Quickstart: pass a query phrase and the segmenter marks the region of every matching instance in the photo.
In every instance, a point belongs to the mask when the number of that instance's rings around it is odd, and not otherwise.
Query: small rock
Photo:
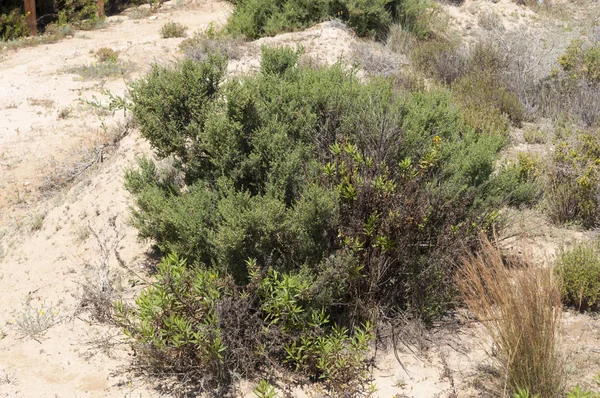
[[[154,20],[158,19],[158,16],[151,16],[147,19],[152,20]]]

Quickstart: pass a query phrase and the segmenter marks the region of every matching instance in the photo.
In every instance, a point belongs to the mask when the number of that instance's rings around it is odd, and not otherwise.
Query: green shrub
[[[476,45],[470,56],[468,62],[468,72],[462,77],[454,82],[452,86],[453,91],[463,105],[468,118],[472,126],[481,131],[495,130],[507,131],[510,122],[516,126],[520,126],[525,116],[523,107],[516,95],[508,90],[503,81],[501,72],[506,68],[505,60],[496,48],[491,45]]]
[[[98,11],[97,2],[94,0],[66,0],[60,7],[56,7],[58,18],[56,22],[58,26],[70,25],[78,29],[87,30],[95,29],[103,25],[104,21],[104,17],[98,16]]]
[[[553,154],[549,172],[548,185],[546,189],[546,199],[549,215],[554,222],[562,223],[576,222],[586,228],[597,228],[600,218],[599,198],[600,174],[600,165],[597,160],[600,156],[600,141],[596,132],[588,131],[582,131],[572,132],[567,130],[557,142]]]
[[[367,378],[365,356],[372,333],[370,325],[354,328],[354,332],[331,323],[324,310],[314,306],[315,302],[308,299],[317,289],[313,278],[304,273],[280,274],[272,269],[261,273],[253,260],[247,262],[251,278],[247,287],[236,287],[230,278],[211,269],[188,266],[185,261],[176,255],[170,255],[164,258],[158,269],[157,281],[137,298],[134,307],[120,302],[115,303],[118,323],[124,328],[126,334],[137,342],[135,348],[140,365],[165,372],[186,372],[188,378],[204,377],[205,381],[227,379],[233,369],[247,374],[276,358],[311,376],[324,379],[332,393],[351,393],[359,390]]]
[[[564,304],[575,308],[581,311],[587,310],[596,311],[600,309],[600,245],[595,241],[594,243],[581,243],[568,250],[564,250],[558,254],[555,269],[561,280],[561,289]]]
[[[600,43],[591,44],[586,46],[584,41],[580,39],[574,39],[571,43],[563,55],[560,56],[558,61],[563,71],[567,73],[572,77],[581,77],[593,83],[600,83]]]
[[[152,239],[163,253],[179,253],[179,257],[167,256],[159,272],[159,283],[145,291],[132,308],[121,307],[123,325],[134,340],[141,343],[139,361],[148,356],[152,365],[197,370],[223,379],[233,370],[251,373],[268,358],[314,377],[323,378],[329,390],[339,394],[366,387],[364,358],[372,324],[379,315],[405,310],[430,322],[452,306],[454,294],[452,262],[459,249],[474,242],[480,230],[489,230],[499,218],[498,208],[508,200],[506,183],[492,172],[505,136],[493,131],[483,135],[470,128],[448,90],[399,94],[389,79],[377,79],[364,83],[341,65],[314,69],[297,66],[300,50],[263,48],[263,58],[259,74],[225,78],[226,59],[212,53],[200,62],[186,60],[173,67],[154,66],[152,72],[132,85],[130,107],[143,135],[157,152],[158,158],[174,165],[169,171],[147,159],[140,159],[139,168],[126,171],[126,187],[135,200],[131,219],[143,238]],[[198,341],[214,350],[196,354]],[[209,292],[205,284],[214,279]]]
[[[167,22],[161,27],[160,34],[162,38],[180,38],[186,36],[187,27],[179,23],[175,22]]]
[[[503,204],[514,206],[529,205],[533,205],[541,198],[542,192],[542,185],[540,175],[541,162],[537,156],[526,153],[519,153],[516,162],[512,161],[502,165],[499,170],[489,189],[496,192],[492,195],[502,199],[504,203],[498,203],[499,208]]]
[[[26,21],[26,18],[21,9],[17,8],[5,14],[0,13],[0,40],[6,41],[20,38],[28,36],[29,32]]]
[[[103,47],[99,49],[94,53],[94,54],[96,58],[99,62],[110,62],[115,63],[118,61],[119,53],[116,51],[109,48]]]
[[[251,39],[302,29],[323,21],[333,18],[338,18],[348,23],[356,32],[360,36],[368,36],[384,39],[393,21],[400,22],[404,28],[414,33],[417,37],[422,38],[428,37],[431,32],[429,25],[430,8],[435,8],[429,0],[319,0],[315,1],[301,0],[287,0],[283,1],[269,0],[235,0],[236,7],[227,24],[227,30],[234,35],[241,35]]]

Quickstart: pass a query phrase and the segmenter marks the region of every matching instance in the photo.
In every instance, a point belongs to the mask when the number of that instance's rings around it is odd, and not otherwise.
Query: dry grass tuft
[[[462,260],[462,265],[457,282],[468,308],[485,327],[497,349],[498,368],[504,377],[503,386],[503,397],[520,389],[527,389],[533,395],[537,394],[545,398],[558,397],[563,388],[564,374],[562,361],[558,349],[559,330],[562,312],[560,289],[553,276],[552,270],[535,267],[530,264],[520,269],[509,269],[503,262],[499,250],[484,237],[479,251],[475,254],[468,253]]]

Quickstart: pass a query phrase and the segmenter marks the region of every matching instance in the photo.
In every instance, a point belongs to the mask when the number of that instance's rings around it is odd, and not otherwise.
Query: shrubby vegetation
[[[558,61],[560,68],[556,70],[537,87],[537,91],[540,111],[542,115],[555,118],[566,117],[575,118],[587,126],[592,126],[597,124],[600,113],[600,43],[587,43],[580,39],[575,39]]]
[[[98,16],[97,0],[36,0],[36,15],[38,23],[38,28],[52,36],[58,36],[56,31],[67,28],[72,29],[90,30],[102,26],[104,18]],[[7,41],[23,38],[29,34],[25,18],[22,0],[4,0],[0,6],[0,40]],[[127,7],[148,4],[159,6],[164,0],[104,0],[106,15],[112,15],[122,11]]]
[[[600,207],[599,199],[600,169],[598,162],[600,155],[600,140],[595,130],[579,131],[573,131],[568,128],[563,128],[559,133],[548,171],[546,193],[548,213],[552,220],[558,223],[577,223],[587,228],[594,228],[599,225]]]
[[[581,311],[589,310],[596,311],[600,309],[600,245],[596,242],[579,244],[570,249],[562,251],[558,256],[555,269],[561,280],[561,289],[564,303]]]
[[[380,39],[384,38],[393,22],[400,22],[402,26],[423,38],[427,37],[431,32],[428,26],[428,15],[425,11],[436,6],[426,0],[318,0],[314,1],[298,0],[287,0],[283,1],[269,0],[231,0],[236,7],[227,24],[227,28],[230,33],[252,39],[305,28],[328,19],[337,18],[347,23],[360,36],[376,37]]]
[[[179,23],[175,22],[168,22],[163,25],[160,31],[161,38],[178,38],[187,36],[186,30],[187,32],[187,27]]]
[[[453,262],[459,252],[475,241],[478,233],[499,221],[498,208],[515,200],[512,196],[528,178],[524,166],[512,166],[494,175],[494,162],[505,141],[505,132],[471,126],[448,90],[400,94],[389,79],[377,79],[363,84],[340,65],[315,70],[296,65],[301,52],[286,48],[263,48],[261,71],[256,75],[224,79],[227,59],[210,53],[200,62],[186,60],[173,67],[155,66],[149,75],[132,86],[130,107],[142,131],[167,166],[142,158],[138,169],[126,172],[126,187],[134,196],[133,222],[143,238],[152,238],[163,253],[172,253],[163,260],[156,285],[143,293],[132,308],[119,303],[121,323],[137,343],[138,357],[154,366],[168,366],[226,379],[232,371],[249,373],[266,363],[284,365],[325,381],[331,391],[366,389],[364,357],[374,324],[402,309],[429,322],[454,305]]]
[[[28,35],[29,31],[26,23],[25,16],[21,9],[16,8],[10,11],[5,11],[4,9],[0,9],[0,40],[6,41],[8,40],[17,39]]]

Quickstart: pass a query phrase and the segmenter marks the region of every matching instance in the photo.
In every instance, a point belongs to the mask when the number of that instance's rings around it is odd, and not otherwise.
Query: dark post
[[[24,0],[25,11],[26,15],[26,19],[29,31],[30,36],[34,36],[37,35],[37,26],[36,11],[36,7],[35,0]]]

